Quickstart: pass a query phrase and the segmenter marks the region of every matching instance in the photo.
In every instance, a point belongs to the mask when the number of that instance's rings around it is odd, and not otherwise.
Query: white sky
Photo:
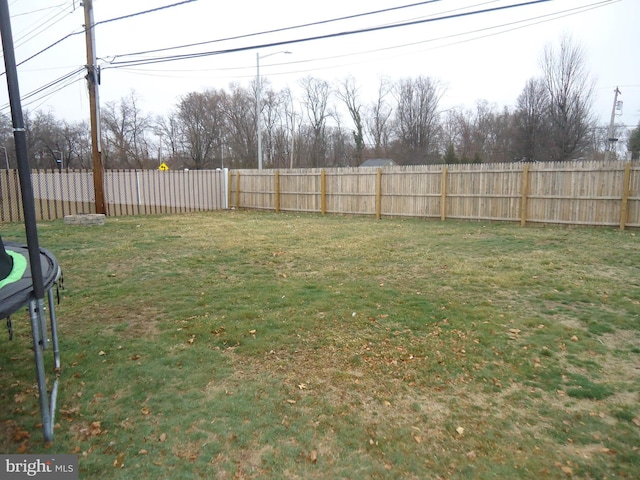
[[[201,57],[194,59],[119,68],[109,62],[250,47],[278,42],[524,3],[528,0],[437,0],[424,5],[315,26],[212,43],[194,47],[135,56],[127,54],[246,35],[416,3],[416,0],[236,0],[230,1],[198,0],[162,10],[95,26],[96,53],[102,67],[101,102],[118,101],[135,90],[144,113],[163,115],[171,110],[183,94],[208,88],[227,88],[232,81],[247,87],[256,76],[256,52],[261,55],[260,72],[263,80],[268,79],[275,88],[290,87],[295,95],[300,78],[310,75],[332,82],[352,75],[361,87],[361,98],[366,103],[374,100],[380,75],[394,80],[421,75],[439,79],[447,88],[441,107],[462,106],[471,109],[480,98],[502,107],[514,105],[527,80],[540,74],[539,60],[546,44],[557,44],[563,34],[569,34],[586,49],[588,67],[596,83],[594,111],[604,125],[609,123],[615,86],[619,86],[624,107],[615,121],[634,128],[640,120],[640,0],[557,0],[498,11],[372,32]],[[78,32],[18,68],[22,97],[86,64],[83,9],[79,0],[8,0],[18,63],[67,35]],[[67,80],[72,83],[56,92],[65,82],[23,101],[24,110],[48,110],[57,118],[72,121],[88,119],[88,99],[83,71]],[[94,0],[94,19],[96,23],[179,2],[181,0]],[[9,114],[5,80],[0,91],[0,112]],[[277,52],[291,50],[290,56]]]

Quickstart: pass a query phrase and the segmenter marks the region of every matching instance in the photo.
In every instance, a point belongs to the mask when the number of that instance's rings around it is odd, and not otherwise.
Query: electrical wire
[[[401,44],[372,50],[362,51],[305,60],[298,60],[279,63],[273,65],[292,65],[359,56],[393,50],[471,35],[500,28],[514,26],[515,27],[448,43],[427,49],[429,50],[447,47],[497,35],[579,14],[612,4],[612,0],[605,0],[595,3],[525,19],[473,30],[415,42]],[[243,70],[256,67],[234,67],[193,70],[178,70],[182,72],[205,71],[232,71]],[[123,71],[144,75],[154,76],[149,69],[141,69],[122,67]],[[298,71],[287,71],[286,74],[323,70],[328,67],[320,67],[315,69],[306,68]],[[369,62],[367,60],[360,62],[349,61],[349,65]],[[159,72],[176,72],[176,70],[160,70]],[[337,65],[328,68],[338,68],[344,65]],[[613,0],[614,4],[623,0]],[[231,78],[238,78],[237,74]],[[396,53],[393,58],[398,58]],[[378,57],[375,61],[381,61]],[[247,75],[253,77],[255,74]]]
[[[93,28],[98,25],[108,23],[115,21],[155,12],[169,8],[197,1],[198,0],[184,0],[181,2],[172,4],[127,15],[106,20],[94,23]],[[16,66],[20,66],[33,59],[69,38],[76,35],[85,33],[84,28],[83,30],[70,33],[59,39],[27,58],[16,64]],[[0,73],[0,77],[7,73],[4,71]]]
[[[60,9],[42,20],[36,20],[36,22],[41,21],[38,25],[26,28],[29,29],[26,33],[15,35],[14,41],[14,45],[16,49],[33,39],[58,23],[65,17],[74,12],[67,12],[61,7],[65,7],[65,3],[52,7],[48,7],[47,10],[55,8]],[[29,14],[24,12],[24,14],[13,15],[11,17]],[[41,9],[29,13],[33,13],[41,11],[46,9]]]
[[[176,3],[159,7],[118,17],[97,22],[94,23],[93,28],[97,27],[96,26],[112,22],[131,18],[142,15],[159,11],[170,8],[197,1],[198,0],[183,0],[183,1]]]
[[[225,54],[257,49],[273,47],[346,36],[404,27],[417,25],[439,21],[465,17],[480,14],[489,13],[532,5],[552,1],[550,0],[531,0],[531,1],[491,8],[412,21],[380,26],[313,36],[267,43],[263,44],[219,50],[152,58],[141,60],[131,60],[117,61],[113,60],[107,63],[111,66],[105,66],[104,69],[111,68],[119,68],[120,65],[127,66],[136,66],[173,61],[198,58],[215,55]]]
[[[173,50],[229,41],[287,31],[315,26],[377,14],[386,13],[397,10],[439,2],[443,0],[429,0],[421,2],[373,11],[325,20],[275,29],[259,32],[212,40],[188,44],[144,51],[117,55],[113,56],[107,55],[107,57],[119,58],[124,57],[146,55],[150,53],[157,53],[165,51]]]
[[[75,77],[71,83],[85,77],[78,74],[85,72],[85,67],[79,67],[67,73],[62,76],[43,85],[28,93],[21,96],[21,101],[25,102],[27,100],[40,94],[49,95],[51,92],[46,91],[57,86],[66,81]],[[8,103],[0,106],[0,110],[7,110],[11,105]],[[66,84],[62,87],[60,87],[53,92],[54,93],[68,85]]]

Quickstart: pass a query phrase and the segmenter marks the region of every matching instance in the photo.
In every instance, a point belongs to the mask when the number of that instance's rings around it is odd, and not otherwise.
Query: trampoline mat
[[[13,259],[13,269],[9,276],[0,283],[0,319],[6,318],[27,305],[34,298],[33,293],[32,276],[28,250],[27,246],[8,242],[3,245],[7,252]],[[51,288],[58,278],[60,274],[59,266],[53,254],[40,247],[40,258],[44,288],[45,292]]]

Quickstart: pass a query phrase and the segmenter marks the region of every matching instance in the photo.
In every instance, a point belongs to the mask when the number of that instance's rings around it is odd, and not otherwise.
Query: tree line
[[[206,169],[219,168],[258,168],[257,105],[260,104],[263,168],[335,167],[358,166],[368,158],[389,158],[402,165],[445,163],[536,161],[560,161],[603,158],[610,144],[607,126],[598,126],[592,111],[594,93],[582,46],[565,35],[558,44],[545,47],[540,63],[540,75],[526,82],[513,108],[500,108],[484,100],[478,101],[472,109],[457,107],[443,110],[440,104],[445,91],[443,84],[428,75],[398,79],[380,78],[374,100],[363,100],[357,81],[351,76],[333,83],[311,76],[300,79],[297,99],[289,89],[276,90],[263,78],[260,102],[256,101],[256,82],[246,87],[233,82],[228,89],[211,89],[189,93],[179,98],[173,110],[164,116],[154,116],[140,109],[140,98],[135,91],[116,102],[108,102],[101,106],[102,149],[104,168],[157,168],[162,160],[172,168]],[[25,113],[25,124],[32,168],[92,168],[89,122],[69,123],[43,111]],[[628,149],[637,160],[640,149],[640,125],[630,133],[618,126],[614,135],[628,142],[620,142],[610,153],[616,159]],[[6,115],[0,117],[0,149],[4,148],[9,166],[15,168],[10,119]]]

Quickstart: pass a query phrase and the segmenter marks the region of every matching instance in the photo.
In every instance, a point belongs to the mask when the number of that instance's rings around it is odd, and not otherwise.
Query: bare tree
[[[367,117],[366,124],[368,133],[371,137],[375,156],[379,158],[388,156],[388,152],[391,133],[391,118],[393,111],[392,107],[388,103],[387,99],[391,92],[392,88],[392,84],[388,79],[383,77],[379,82],[376,100],[370,104],[367,110]]]
[[[310,132],[312,135],[312,140],[309,153],[310,163],[312,167],[318,167],[324,165],[326,158],[327,141],[326,134],[326,121],[329,116],[328,103],[330,95],[330,88],[328,82],[309,76],[301,80],[300,84],[303,90],[303,96],[302,103],[305,109],[310,125]]]
[[[548,92],[542,79],[533,78],[528,80],[517,100],[515,116],[516,128],[516,136],[518,145],[517,154],[524,161],[544,160],[545,146],[549,133],[547,115],[547,108],[549,101]]]
[[[545,48],[541,63],[544,84],[548,94],[548,105],[547,112],[549,121],[550,159],[557,161],[564,161],[580,157],[589,144],[589,135],[594,123],[591,111],[593,99],[593,83],[586,67],[586,59],[583,47],[575,42],[568,36],[563,36],[557,49],[550,45]]]
[[[354,126],[352,133],[355,146],[355,164],[360,165],[363,161],[363,155],[365,147],[364,136],[364,127],[361,112],[363,107],[359,97],[359,90],[353,77],[349,76],[339,82],[336,89],[336,95],[344,104],[347,108],[349,114]]]
[[[225,119],[223,106],[224,102],[224,94],[214,90],[208,90],[203,92],[191,92],[183,97],[178,105],[177,116],[182,147],[188,158],[187,167],[195,169],[215,168],[214,161],[215,155],[221,142]]]
[[[92,169],[90,125],[85,121],[77,123],[71,123],[63,122],[60,131],[60,151],[61,167],[66,168]]]
[[[157,147],[158,149],[158,164],[166,159],[169,161],[171,168],[182,168],[187,166],[186,155],[184,151],[179,118],[176,111],[170,113],[165,117],[158,117],[155,122],[155,133],[159,138]]]
[[[25,126],[27,141],[27,148],[30,158],[30,164],[32,168],[59,168],[62,166],[63,154],[65,147],[65,140],[60,123],[55,118],[51,113],[40,111],[36,111],[35,113],[25,112]]]
[[[397,85],[397,107],[395,120],[398,149],[403,164],[421,164],[436,163],[439,159],[437,140],[438,126],[438,104],[444,92],[436,81],[428,77],[420,76],[414,79],[408,78],[399,81]]]
[[[128,97],[122,97],[119,103],[109,101],[102,109],[103,141],[104,166],[112,168],[124,167],[143,168],[151,166],[148,136],[152,128],[151,118],[144,114],[139,107],[139,98],[135,91],[131,91]]]
[[[231,155],[229,166],[233,168],[257,168],[257,152],[256,109],[255,94],[237,84],[231,84],[231,94],[226,96],[225,109],[225,113],[227,125],[227,142]]]
[[[268,168],[274,168],[278,166],[284,166],[288,164],[289,146],[289,134],[290,130],[289,121],[290,114],[288,110],[288,106],[290,102],[290,93],[288,90],[276,91],[270,88],[263,92],[262,106],[263,146],[263,152],[264,166]]]

